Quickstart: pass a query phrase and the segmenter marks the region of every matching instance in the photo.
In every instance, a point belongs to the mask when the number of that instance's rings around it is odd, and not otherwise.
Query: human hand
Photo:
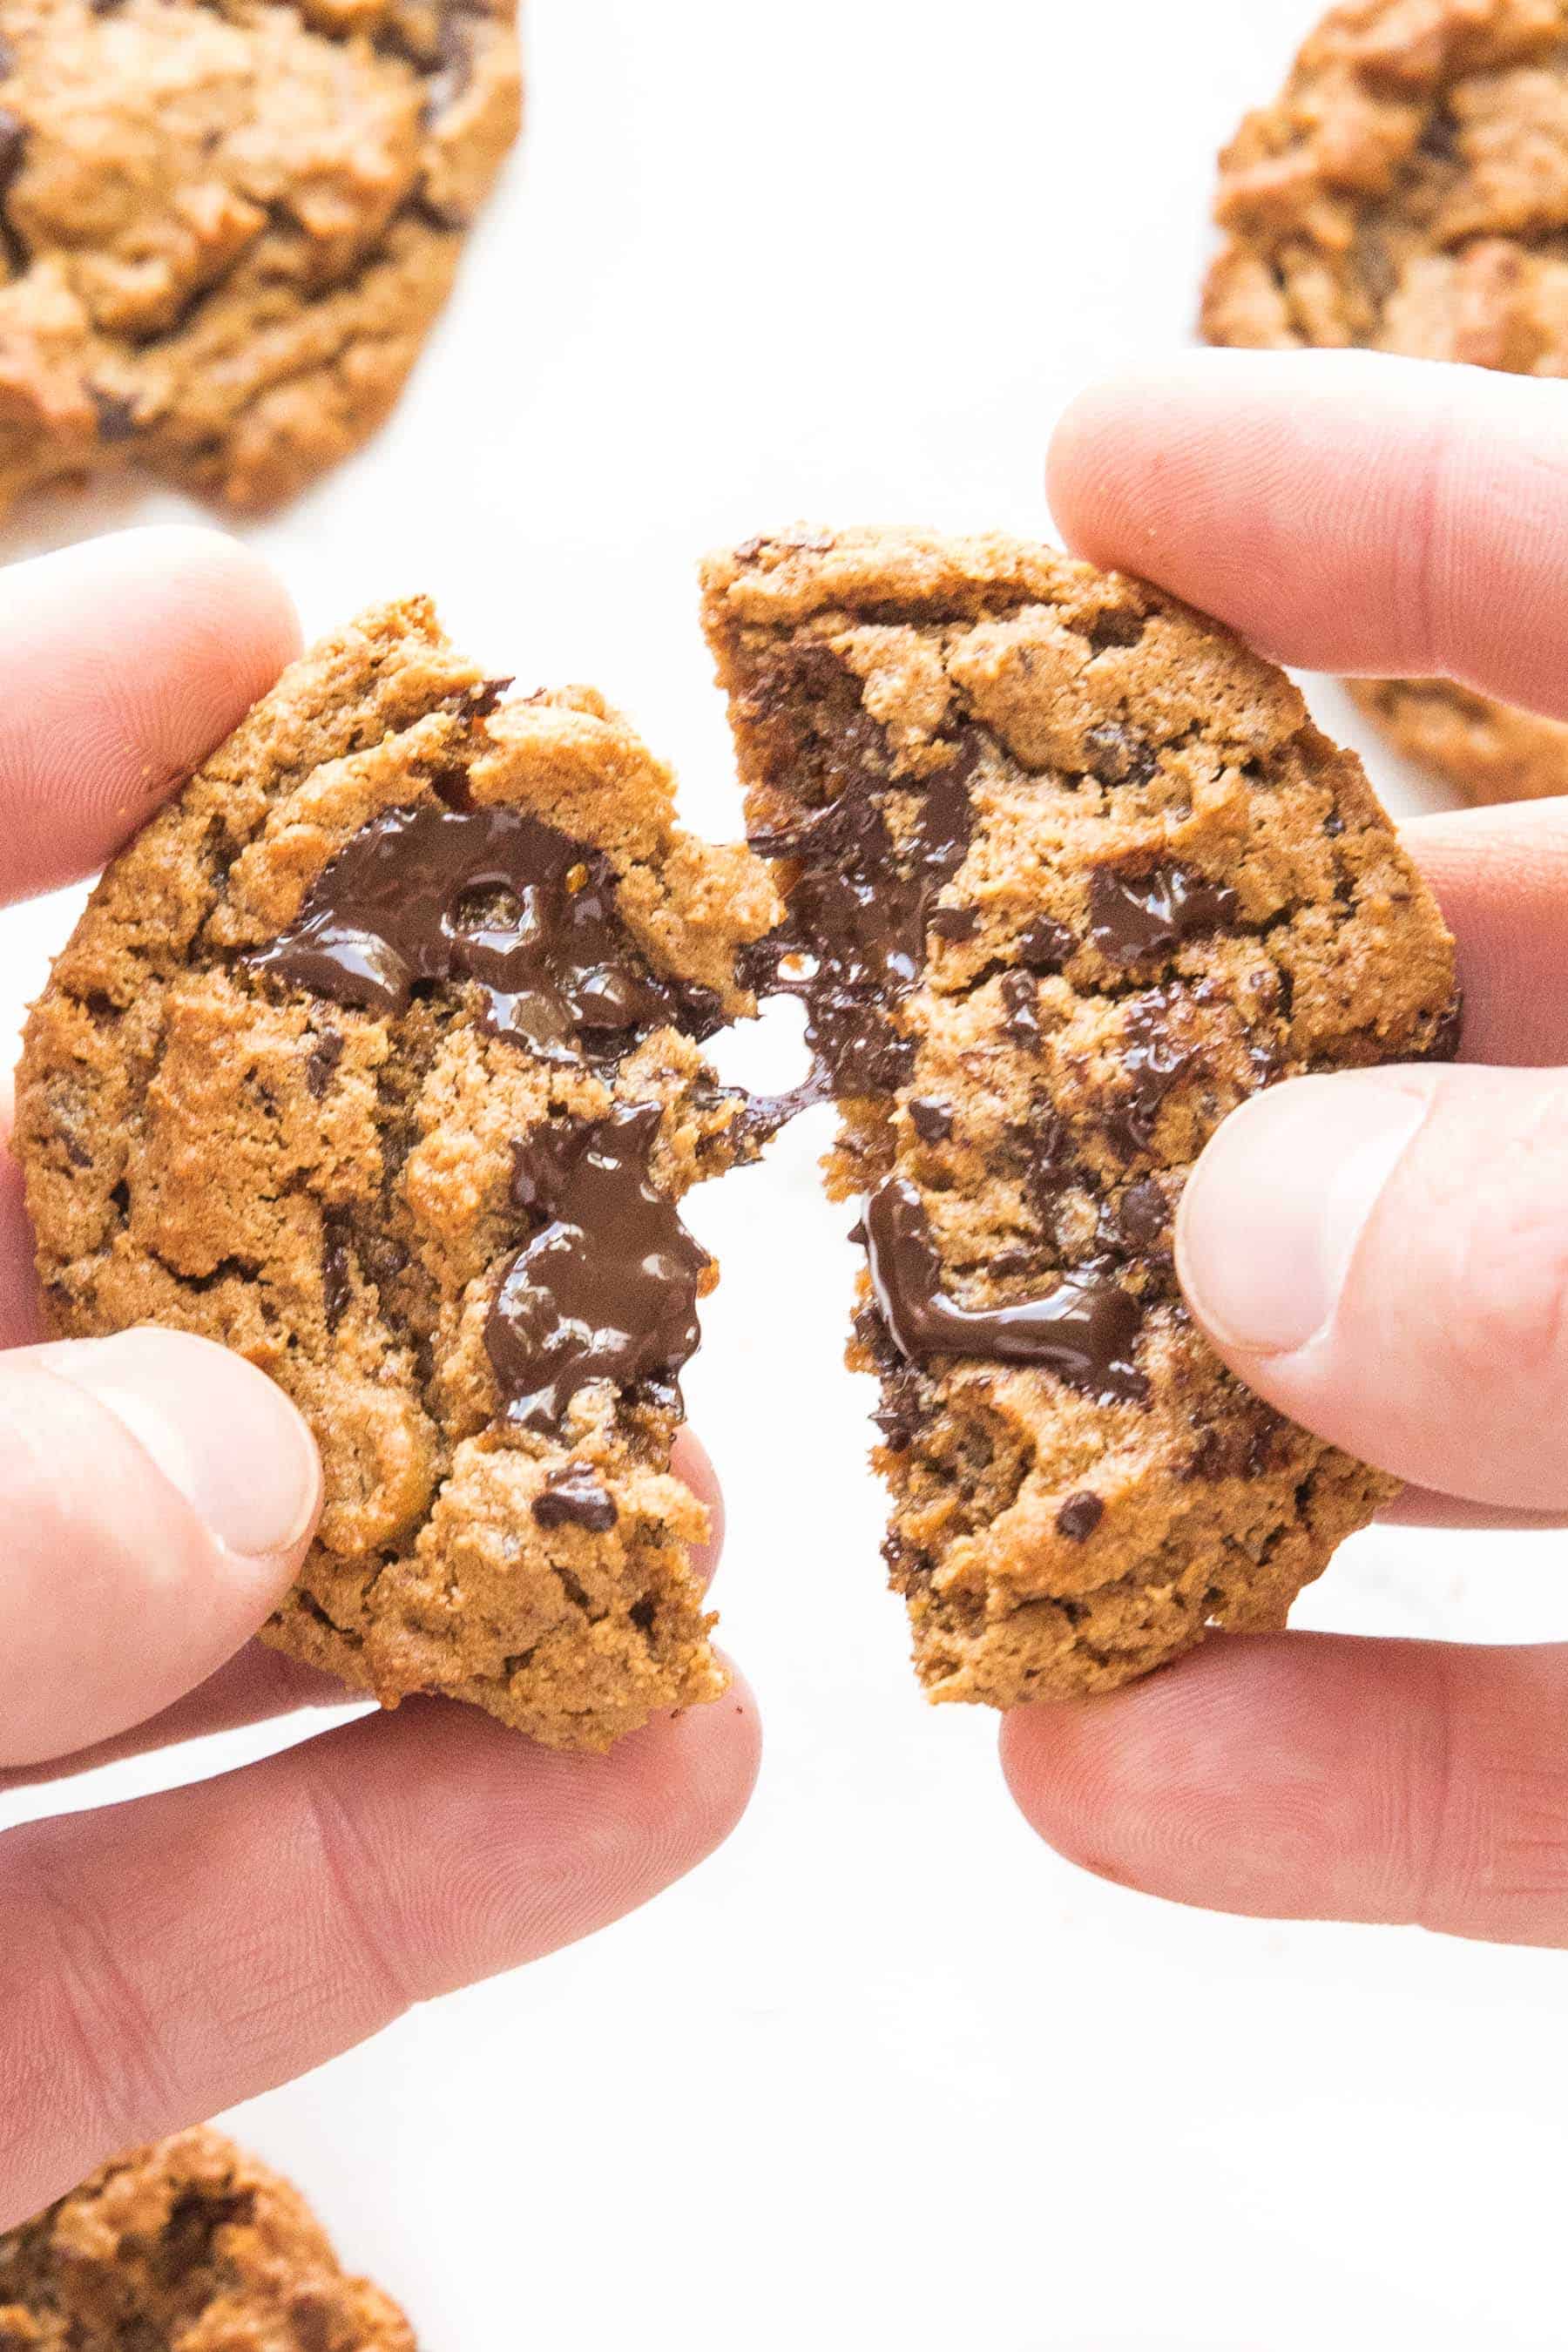
[[[1322,1436],[1412,1483],[1399,1514],[1434,1524],[1498,1524],[1526,1510],[1552,1522],[1568,1513],[1568,799],[1430,818],[1403,829],[1456,934],[1467,997],[1461,1066],[1358,1071],[1279,1086],[1241,1109],[1211,1143],[1188,1186],[1177,1227],[1178,1268],[1191,1307],[1222,1356],[1253,1389]],[[1141,572],[1226,621],[1274,658],[1324,671],[1447,676],[1559,718],[1568,715],[1568,416],[1562,385],[1359,354],[1210,352],[1090,392],[1065,416],[1050,452],[1051,504],[1069,542],[1096,562]],[[1088,1704],[1023,1710],[1004,1727],[1004,1762],[1015,1796],[1042,1836],[1101,1874],[1176,1900],[1260,1916],[1408,1922],[1496,1941],[1568,1946],[1568,1645],[1499,1649],[1291,1635],[1217,1641],[1146,1683]]]
[[[745,1805],[758,1738],[750,1696],[738,1685],[720,1704],[651,1726],[601,1759],[542,1751],[468,1707],[426,1701],[326,1732],[240,1771],[110,1810],[39,1821],[0,1834],[0,2230],[37,2210],[119,2147],[176,2128],[319,2064],[419,2001],[544,1953],[606,1924],[668,1884],[721,1842]],[[19,1171],[5,1152],[8,1094],[0,1128],[0,1790],[347,1695],[329,1681],[250,1642],[303,1558],[320,1506],[320,1470],[307,1428],[279,1390],[238,1358],[186,1335],[144,1329],[106,1339],[41,1345]],[[297,647],[294,617],[277,583],[234,544],[184,530],[138,532],[0,573],[0,903],[57,885],[100,865],[270,684]],[[715,1503],[706,1463],[688,1450],[688,1481]]]

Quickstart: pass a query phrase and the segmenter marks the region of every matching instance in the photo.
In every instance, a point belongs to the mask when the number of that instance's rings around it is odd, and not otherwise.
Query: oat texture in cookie
[[[151,1320],[235,1347],[284,1386],[316,1432],[327,1477],[320,1536],[267,1638],[382,1698],[443,1691],[556,1745],[602,1747],[658,1709],[714,1697],[723,1685],[691,1557],[706,1516],[670,1466],[681,1367],[697,1343],[697,1301],[716,1275],[677,1213],[683,1192],[757,1148],[740,1098],[717,1084],[700,1040],[754,1003],[736,976],[739,952],[778,920],[769,872],[746,848],[706,845],[676,827],[671,775],[593,691],[515,697],[449,646],[425,603],[376,610],[300,660],[108,871],[30,1016],[18,1088],[17,1128],[48,1318],[60,1335],[103,1333]]]
[[[1186,1171],[1221,1119],[1262,1086],[1297,1074],[1452,1054],[1458,1028],[1452,942],[1352,756],[1317,732],[1291,683],[1230,635],[1143,585],[1003,538],[800,530],[754,541],[706,566],[706,625],[731,700],[754,845],[773,860],[787,901],[787,921],[752,961],[763,982],[802,993],[820,1084],[838,1099],[842,1131],[827,1169],[836,1194],[864,1194],[868,1261],[850,1361],[880,1376],[879,1461],[893,1491],[889,1559],[912,1619],[918,1671],[934,1697],[1007,1704],[1113,1685],[1184,1651],[1211,1630],[1279,1627],[1297,1592],[1392,1491],[1389,1481],[1283,1420],[1226,1371],[1187,1318],[1173,1267],[1173,1221]]]
[[[131,462],[235,509],[259,509],[288,497],[367,437],[388,412],[452,283],[465,234],[517,130],[521,89],[514,0],[7,0],[0,14],[0,509],[30,487]]]
[[[293,2188],[211,2129],[195,2129],[129,2152],[32,2221],[0,2236],[0,2352],[416,2352],[415,2336],[402,2312],[376,2286],[344,2274],[319,2222]]]
[[[1203,309],[1203,331],[1214,344],[1273,348],[1354,346],[1556,379],[1568,373],[1568,0],[1362,0],[1331,10],[1301,49],[1281,96],[1248,117],[1222,157],[1216,213],[1224,241],[1210,271]],[[1436,679],[1352,689],[1403,751],[1426,762],[1477,802],[1539,796],[1568,790],[1568,729]]]

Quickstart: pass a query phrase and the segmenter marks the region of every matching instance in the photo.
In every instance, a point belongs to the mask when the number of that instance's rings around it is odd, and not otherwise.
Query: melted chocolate
[[[679,1409],[676,1376],[699,1345],[696,1297],[709,1258],[682,1224],[675,1203],[651,1185],[647,1165],[661,1115],[657,1103],[619,1107],[604,1120],[550,1129],[516,1149],[513,1195],[519,1206],[549,1215],[549,1221],[510,1263],[486,1319],[485,1342],[509,1418],[538,1431],[558,1430],[571,1399],[587,1383],[605,1380],[624,1388],[650,1390]]]
[[[912,1184],[890,1177],[871,1196],[865,1213],[872,1287],[892,1339],[903,1355],[918,1364],[941,1354],[1041,1366],[1077,1388],[1105,1399],[1143,1400],[1148,1387],[1131,1355],[1142,1312],[1131,1294],[1101,1277],[1085,1274],[1069,1276],[1046,1297],[995,1307],[965,1308],[942,1293],[941,1265],[920,1195]]]
[[[938,912],[935,901],[966,854],[972,824],[969,781],[977,749],[972,737],[959,747],[953,762],[926,782],[883,779],[871,768],[853,769],[835,798],[790,832],[753,837],[752,845],[765,856],[796,865],[785,922],[752,952],[752,971],[763,992],[795,995],[805,1004],[814,1074],[804,1087],[772,1107],[786,1117],[831,1094],[854,1097],[890,1093],[910,1075],[914,1049],[894,1026],[893,1011],[924,975],[928,930]],[[896,845],[883,811],[882,797],[892,791],[918,796],[918,812],[910,836]]]
[[[1134,962],[1154,953],[1167,951],[1191,937],[1234,923],[1239,902],[1230,886],[1212,884],[1176,864],[1164,863],[1137,874],[1109,866],[1096,868],[1089,886],[1090,935],[1095,944],[1113,961]]]
[[[567,1524],[595,1533],[608,1532],[616,1523],[619,1512],[616,1502],[587,1465],[569,1464],[553,1474],[532,1502],[531,1512],[536,1523],[548,1529]]]
[[[1170,1013],[1184,1002],[1184,991],[1174,989],[1153,992],[1133,1003],[1123,1017],[1124,1046],[1118,1063],[1127,1080],[1127,1091],[1107,1112],[1103,1123],[1108,1137],[1125,1159],[1150,1150],[1159,1113],[1168,1093],[1204,1058],[1201,1045],[1179,1043],[1170,1030]]]
[[[297,919],[279,937],[246,956],[249,965],[331,1001],[390,1014],[403,1013],[418,983],[467,979],[481,991],[484,1026],[548,1058],[572,1058],[579,1047],[613,1054],[630,1034],[668,1022],[696,1035],[710,1034],[721,1016],[712,992],[656,978],[634,947],[616,908],[609,861],[526,813],[506,805],[475,809],[424,806],[386,811],[355,834],[316,879]]]

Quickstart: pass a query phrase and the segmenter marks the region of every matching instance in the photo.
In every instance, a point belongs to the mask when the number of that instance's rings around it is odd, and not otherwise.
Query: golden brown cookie
[[[1215,1631],[1279,1627],[1297,1592],[1393,1491],[1393,1483],[1280,1418],[1225,1370],[1188,1318],[1172,1265],[1173,1216],[1189,1168],[1221,1119],[1260,1087],[1299,1074],[1452,1054],[1458,1032],[1452,942],[1354,760],[1315,730],[1293,685],[1226,631],[1142,584],[1004,538],[798,530],[756,541],[706,565],[706,625],[731,706],[754,845],[776,862],[790,916],[768,948],[774,980],[804,997],[820,1088],[838,1100],[843,1129],[827,1170],[835,1194],[865,1193],[869,1263],[850,1361],[881,1376],[879,1463],[893,1490],[889,1559],[912,1618],[918,1671],[934,1698],[1013,1703],[1110,1686],[1161,1664]]]
[[[1301,49],[1281,97],[1249,116],[1222,157],[1216,215],[1225,240],[1210,271],[1203,305],[1203,331],[1213,344],[1275,348],[1354,346],[1554,378],[1568,373],[1568,0],[1361,0],[1331,10]],[[1355,688],[1402,751],[1425,761],[1477,801],[1532,797],[1568,790],[1568,728],[1440,681]]]
[[[514,0],[8,0],[0,16],[0,511],[30,486],[131,462],[236,509],[258,509],[290,495],[363,441],[384,419],[451,285],[465,233],[517,131],[521,86]]]
[[[109,869],[30,1015],[19,1082],[16,1127],[49,1321],[60,1335],[100,1334],[151,1320],[230,1345],[280,1382],[310,1422],[324,1456],[327,1501],[317,1541],[268,1639],[389,1703],[417,1690],[448,1693],[552,1744],[601,1748],[658,1709],[713,1698],[723,1685],[690,1556],[706,1515],[669,1468],[681,1366],[697,1344],[696,1301],[717,1275],[676,1213],[686,1189],[756,1150],[740,1098],[716,1083],[700,1040],[753,1004],[735,961],[779,913],[766,869],[745,849],[706,845],[676,827],[672,777],[595,694],[582,688],[506,700],[417,601],[373,612],[302,658]]]
[[[194,2129],[119,2158],[31,2222],[0,2236],[0,2352],[416,2352],[415,2337],[404,2315],[380,2289],[344,2274],[320,2224],[292,2187],[211,2129]]]

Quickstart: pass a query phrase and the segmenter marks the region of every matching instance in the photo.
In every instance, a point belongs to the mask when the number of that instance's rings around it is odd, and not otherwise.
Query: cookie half
[[[374,611],[304,656],[107,872],[30,1016],[19,1080],[16,1126],[48,1319],[58,1335],[102,1334],[150,1320],[226,1343],[281,1383],[321,1443],[328,1496],[317,1542],[267,1639],[390,1704],[413,1691],[443,1691],[555,1745],[601,1748],[658,1709],[712,1698],[724,1686],[690,1556],[706,1515],[669,1468],[681,1366],[697,1344],[696,1302],[716,1273],[677,1214],[685,1190],[757,1149],[738,1097],[717,1084],[700,1041],[754,1005],[736,960],[779,914],[767,869],[746,850],[700,844],[676,828],[672,777],[595,694],[580,688],[513,699],[449,646],[423,601]]]
[[[132,463],[237,510],[260,509],[288,497],[367,437],[389,410],[452,283],[466,231],[517,131],[521,91],[514,0],[8,0],[0,21],[0,510],[31,486]]]
[[[1568,374],[1568,0],[1360,0],[1331,11],[1302,47],[1279,100],[1249,115],[1221,158],[1216,215],[1225,239],[1208,275],[1201,323],[1211,344],[1268,348],[1357,347],[1554,378]],[[1568,727],[1440,681],[1418,680],[1352,688],[1403,752],[1425,761],[1476,802],[1533,797],[1568,791]]]
[[[1187,1317],[1173,1266],[1173,1220],[1188,1170],[1221,1120],[1260,1087],[1297,1074],[1452,1055],[1458,1029],[1452,940],[1352,756],[1317,731],[1289,680],[1222,629],[1143,585],[1001,537],[949,540],[910,530],[797,531],[756,540],[705,566],[706,625],[731,705],[754,845],[773,860],[790,909],[762,978],[803,996],[819,1087],[837,1099],[843,1124],[827,1171],[835,1195],[863,1194],[869,1259],[849,1361],[881,1378],[879,1464],[893,1491],[889,1559],[911,1616],[918,1671],[933,1698],[1011,1704],[1116,1685],[1221,1631],[1279,1627],[1296,1593],[1394,1490],[1392,1482],[1283,1420],[1226,1370]]]
[[[0,2235],[0,2352],[124,2352],[133,2345],[160,2352],[196,2352],[196,2347],[254,2347],[259,2352],[416,2352],[416,2338],[403,2313],[374,2284],[344,2274],[320,2224],[294,2188],[213,2130],[196,2128],[120,2157],[28,2224]]]

